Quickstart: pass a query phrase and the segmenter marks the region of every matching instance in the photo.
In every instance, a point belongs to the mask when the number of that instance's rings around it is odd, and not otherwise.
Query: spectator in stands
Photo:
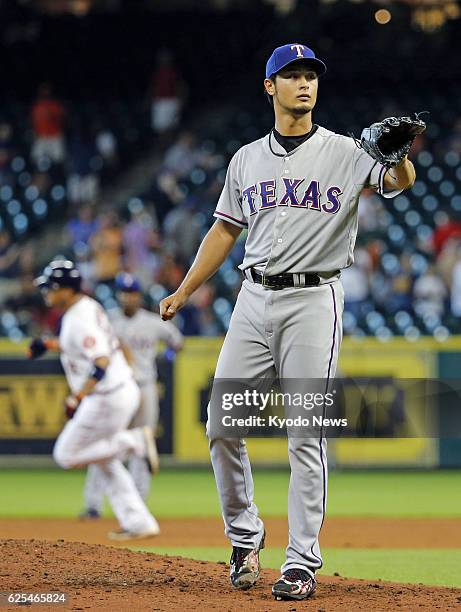
[[[166,248],[173,252],[187,262],[194,256],[198,248],[202,234],[203,225],[201,220],[196,211],[197,199],[193,196],[188,196],[183,203],[174,208],[166,215],[163,226],[165,237],[165,244]]]
[[[185,195],[178,185],[176,178],[173,172],[166,170],[159,173],[157,184],[156,186],[159,192],[163,194],[167,201],[167,204],[169,208],[181,202]]]
[[[102,158],[104,166],[109,168],[115,166],[118,162],[118,144],[115,135],[109,128],[99,127],[96,133],[96,138],[95,143],[97,152]]]
[[[358,320],[364,313],[364,309],[369,301],[370,294],[369,279],[369,272],[371,268],[371,259],[366,250],[360,247],[355,250],[355,263],[350,267],[342,271],[341,278],[344,289],[345,297],[345,309],[351,312]]]
[[[458,246],[457,255],[457,260],[454,266],[453,266],[451,282],[451,296],[450,294],[451,310],[452,314],[457,317],[461,317],[461,248]]]
[[[96,233],[91,237],[90,244],[92,250],[95,269],[95,276],[97,281],[113,284],[116,276],[121,269],[122,257],[122,245],[123,241],[122,232],[117,214],[113,211],[109,211],[100,215],[97,220],[99,227]]]
[[[21,288],[16,301],[16,308],[25,308],[30,305],[35,307],[37,304],[37,290],[34,284],[36,261],[36,252],[34,246],[31,244],[26,244],[21,246],[19,253],[19,257],[15,268],[17,272],[17,278]]]
[[[182,334],[186,336],[197,336],[201,334],[200,319],[200,315],[199,311],[197,307],[190,303],[183,308],[179,314],[178,326]]]
[[[32,107],[32,124],[34,136],[34,141],[31,152],[31,158],[39,169],[43,163],[50,162],[56,164],[62,164],[65,158],[65,150],[64,127],[66,114],[63,104],[57,99],[53,97],[49,84],[42,84],[39,89],[38,96]]]
[[[213,303],[216,296],[216,288],[209,282],[201,286],[193,295],[190,303],[197,309],[198,315],[199,334],[205,336],[214,336],[219,335],[222,331],[213,312]]]
[[[123,233],[124,261],[127,270],[135,272],[141,283],[146,289],[150,286],[154,278],[155,272],[159,265],[159,257],[155,251],[160,247],[160,237],[157,231],[155,219],[147,210],[141,209],[142,210],[132,212],[130,222],[124,226]]]
[[[23,331],[29,331],[32,329],[35,312],[41,308],[43,301],[39,295],[33,281],[35,276],[36,258],[35,250],[32,244],[24,243],[20,248],[13,267],[14,277],[9,280],[5,281],[0,280],[0,301],[4,303],[0,305],[5,307],[10,316]]]
[[[14,174],[10,168],[10,164],[14,149],[13,144],[13,133],[12,126],[6,122],[0,122],[0,185],[13,185],[15,179]]]
[[[214,313],[211,304],[210,306],[204,307],[199,310],[199,334],[202,336],[214,337],[222,334],[223,330],[219,324]]]
[[[382,203],[378,195],[372,189],[366,188],[361,193],[358,206],[358,218],[359,230],[361,234],[364,232],[372,232],[378,229],[379,221],[378,217],[383,208]]]
[[[167,149],[164,157],[163,168],[173,173],[179,179],[186,179],[195,168],[202,169],[205,173],[214,171],[224,166],[224,156],[209,151],[204,145],[200,146],[194,133],[188,129],[180,133],[174,144]]]
[[[8,231],[4,230],[0,232],[0,278],[13,278],[18,275],[18,270],[17,266],[20,253],[19,247],[12,242],[11,237]]]
[[[458,215],[454,212],[446,212],[447,221],[436,228],[433,234],[433,245],[436,255],[439,255],[443,249],[446,242],[451,238],[455,237],[461,239],[461,222]]]
[[[69,174],[67,184],[68,197],[71,203],[75,204],[95,202],[97,198],[99,190],[99,178],[94,165],[97,152],[93,136],[90,132],[84,129],[80,129],[72,134],[68,148],[68,166]]]
[[[413,289],[414,305],[414,309],[417,314],[422,317],[426,315],[433,314],[440,316],[443,314],[445,301],[448,292],[444,283],[440,276],[437,272],[434,265],[430,264],[425,272],[415,280]]]
[[[447,286],[450,287],[452,282],[453,273],[454,267],[458,261],[461,247],[461,238],[455,235],[445,240],[444,246],[437,259],[437,267],[442,278]]]
[[[199,200],[198,207],[199,211],[205,215],[207,219],[211,219],[220,195],[223,188],[224,184],[221,177],[217,176],[212,179],[210,183],[201,195]]]
[[[200,153],[197,147],[195,135],[190,131],[184,131],[179,136],[175,143],[166,151],[163,164],[163,167],[171,172],[178,178],[186,178],[198,163],[200,158]]]
[[[394,315],[398,310],[412,311],[412,290],[413,280],[410,262],[410,253],[403,253],[400,258],[400,266],[398,271],[393,277],[391,281],[391,292],[387,301],[387,310]]]
[[[179,186],[173,173],[163,168],[155,178],[151,186],[149,196],[152,200],[154,204],[156,216],[160,225],[163,225],[164,220],[169,211],[176,205],[180,203],[184,198],[184,194]]]
[[[83,246],[88,246],[92,236],[96,233],[99,228],[99,222],[94,217],[93,208],[89,205],[82,205],[77,212],[77,216],[72,218],[67,224],[66,229],[70,244],[74,250]]]
[[[165,49],[158,53],[157,57],[156,66],[152,76],[151,89],[152,93],[151,116],[151,123],[153,131],[159,134],[164,133],[176,127],[179,122],[183,95],[183,87],[181,78],[177,69],[174,64],[173,58],[169,50]]]
[[[89,246],[82,242],[80,242],[75,245],[74,252],[74,260],[80,273],[82,281],[82,287],[83,291],[89,294],[93,293],[95,286],[95,263],[91,256],[91,252]]]
[[[366,242],[366,249],[368,254],[370,258],[371,266],[372,271],[378,271],[380,267],[382,255],[388,250],[386,243],[381,239],[373,239]]]
[[[0,305],[9,297],[19,291],[20,286],[18,278],[19,274],[19,263],[20,251],[19,247],[12,242],[9,232],[5,231],[0,231]]]
[[[372,273],[370,279],[370,293],[374,306],[385,311],[390,299],[392,291],[392,279],[381,270],[378,269]]]
[[[164,253],[161,259],[159,267],[156,274],[156,281],[161,285],[163,285],[168,292],[176,290],[182,281],[185,275],[185,269],[183,264],[176,259],[172,254]]]

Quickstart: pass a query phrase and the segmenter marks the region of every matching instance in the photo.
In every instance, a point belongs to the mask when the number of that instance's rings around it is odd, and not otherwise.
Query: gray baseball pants
[[[325,379],[326,387],[335,374],[342,335],[342,318],[344,294],[340,281],[336,279],[313,287],[269,290],[247,279],[243,283],[218,360],[215,379],[269,379],[277,376],[281,379]],[[288,453],[291,472],[288,495],[288,513],[289,535],[285,561],[281,572],[294,568],[305,569],[312,575],[322,566],[318,537],[325,515],[327,492],[327,472],[326,439],[318,438],[288,438]],[[265,529],[253,499],[254,487],[248,454],[244,439],[213,438],[208,427],[210,452],[225,525],[225,533],[233,545],[248,548],[256,548]],[[210,404],[209,411],[222,408]]]

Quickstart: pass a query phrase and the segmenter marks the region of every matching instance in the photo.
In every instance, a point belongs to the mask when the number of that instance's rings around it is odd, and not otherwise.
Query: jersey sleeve
[[[237,169],[237,154],[232,158],[227,171],[225,183],[214,213],[214,217],[228,222],[241,228],[246,228],[248,225],[243,212],[241,192],[238,179]]]
[[[354,184],[372,188],[380,195],[386,198],[391,198],[401,193],[404,189],[388,191],[384,190],[384,177],[387,171],[387,168],[372,158],[368,153],[357,147],[353,160],[353,176]]]

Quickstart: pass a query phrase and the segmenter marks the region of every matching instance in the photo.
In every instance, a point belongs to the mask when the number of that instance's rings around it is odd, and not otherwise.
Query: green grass
[[[321,571],[322,575],[332,575],[336,572],[342,576],[372,580],[382,579],[388,581],[407,583],[421,583],[431,585],[461,587],[461,577],[459,569],[461,565],[461,550],[445,549],[350,549],[324,548],[322,552],[325,564]],[[201,560],[228,562],[229,554],[229,548],[135,548],[149,552],[181,556]],[[279,569],[284,560],[285,549],[279,548],[268,548],[261,553],[261,560],[264,567]]]
[[[331,472],[330,479],[328,509],[329,516],[409,517],[461,517],[461,502],[460,471],[411,472],[394,470],[382,472]],[[336,572],[343,576],[376,580],[380,578],[385,580],[461,587],[461,550],[435,550],[343,549],[332,548],[323,550],[325,561],[324,574],[330,575]],[[0,471],[0,517],[74,517],[83,506],[83,484],[85,475],[83,471],[4,469]],[[149,506],[158,517],[194,517],[219,516],[220,510],[211,468],[194,470],[176,469],[165,469],[154,479]],[[256,500],[264,516],[286,516],[288,470],[255,470],[255,486]],[[205,560],[228,561],[229,548],[150,548],[144,550]],[[284,548],[269,548],[263,552],[263,563],[265,567],[279,568],[284,558]]]
[[[328,507],[328,516],[441,517],[461,517],[461,492],[459,471],[416,472],[395,470],[391,472],[331,472],[330,477]],[[83,471],[3,469],[0,473],[0,517],[74,517],[83,505],[82,489],[85,475]],[[165,469],[154,479],[149,506],[158,517],[175,517],[216,516],[220,514],[219,504],[211,468],[198,470]],[[281,470],[255,470],[255,499],[264,516],[285,516],[287,511],[288,472]]]

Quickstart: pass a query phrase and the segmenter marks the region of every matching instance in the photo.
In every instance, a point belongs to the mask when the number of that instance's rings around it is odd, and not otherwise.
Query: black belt
[[[318,286],[321,280],[319,275],[315,273],[286,273],[270,276],[266,276],[259,273],[255,269],[251,268],[250,273],[255,283],[260,284],[267,288],[274,289],[274,290],[292,287],[305,287]]]

